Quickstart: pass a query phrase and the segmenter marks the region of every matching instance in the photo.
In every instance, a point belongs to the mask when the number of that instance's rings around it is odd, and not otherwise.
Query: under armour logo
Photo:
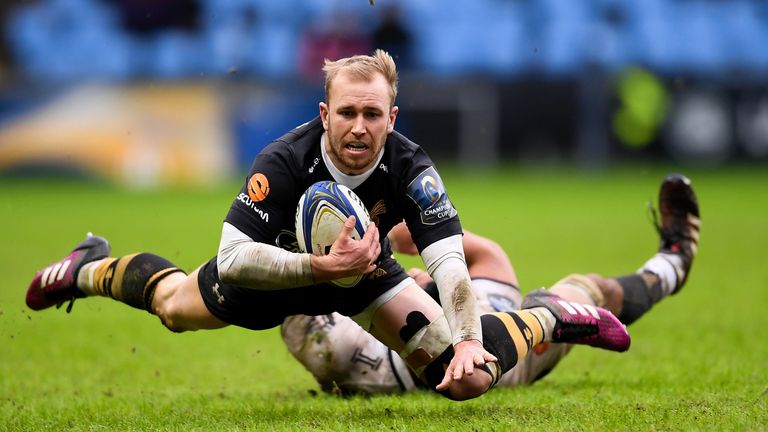
[[[218,283],[215,283],[212,289],[217,298],[218,303],[221,304],[225,301],[225,297],[224,296],[220,294],[219,289],[220,287]]]

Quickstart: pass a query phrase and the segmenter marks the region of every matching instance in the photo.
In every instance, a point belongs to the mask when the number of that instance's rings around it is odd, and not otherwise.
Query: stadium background
[[[455,2],[378,0],[373,8],[365,0],[7,0],[0,7],[0,275],[0,430],[185,430],[298,429],[331,430],[718,429],[763,430],[768,426],[768,348],[761,330],[768,327],[768,274],[763,250],[768,237],[768,5],[762,0],[468,0]],[[398,128],[433,153],[466,226],[499,242],[516,265],[524,290],[543,286],[572,271],[631,272],[658,246],[644,209],[667,171],[682,171],[691,176],[701,198],[704,223],[702,248],[687,289],[632,327],[633,349],[623,356],[580,348],[538,386],[490,394],[459,406],[429,394],[346,400],[316,394],[317,386],[283,348],[277,331],[255,333],[237,329],[176,335],[161,329],[155,318],[104,299],[78,301],[71,316],[60,310],[34,314],[23,305],[23,291],[35,271],[66,250],[88,230],[108,236],[118,255],[146,250],[168,257],[189,270],[215,253],[222,219],[254,155],[272,139],[316,114],[321,95],[321,58],[368,52],[376,45],[397,55],[401,69]],[[398,25],[382,25],[390,13]]]
[[[679,164],[717,166],[733,161],[768,161],[768,3],[756,0],[711,1],[707,0],[495,0],[463,1],[449,6],[429,0],[381,1],[373,8],[365,1],[300,0],[277,2],[265,0],[172,0],[164,2],[116,0],[3,1],[0,83],[0,169],[55,167],[115,178],[130,184],[149,185],[167,182],[209,182],[245,169],[264,144],[317,113],[316,102],[322,98],[319,67],[323,59],[368,52],[374,47],[385,47],[397,56],[401,69],[401,115],[397,127],[426,147],[435,157],[470,165],[491,165],[506,161],[563,162],[598,168],[623,160],[672,160]]]

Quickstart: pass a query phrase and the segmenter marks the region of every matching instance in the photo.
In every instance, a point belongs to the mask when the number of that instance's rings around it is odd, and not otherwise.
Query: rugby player
[[[394,130],[396,117],[397,71],[391,55],[379,49],[372,55],[361,55],[325,62],[325,100],[319,103],[319,116],[278,138],[257,155],[242,188],[236,196],[224,221],[218,255],[188,275],[165,258],[147,252],[112,258],[105,238],[89,235],[65,257],[38,272],[28,287],[26,302],[31,309],[40,310],[69,301],[68,311],[76,298],[96,295],[109,297],[157,315],[166,328],[178,332],[235,325],[254,330],[278,327],[288,315],[323,315],[335,312],[352,317],[356,323],[403,357],[411,369],[426,385],[453,399],[462,400],[482,395],[536,345],[546,341],[578,343],[618,351],[627,350],[630,340],[625,328],[610,311],[589,305],[580,309],[566,308],[553,297],[541,297],[524,310],[479,314],[463,253],[461,222],[434,164],[422,148]],[[313,255],[297,252],[293,217],[300,196],[312,183],[332,179],[354,190],[369,210],[373,221],[359,241],[349,237],[356,219],[350,217],[327,255]],[[419,286],[394,259],[386,235],[400,221],[406,222],[426,269],[437,285],[442,307]],[[363,274],[367,276],[354,288],[340,288],[327,281]]]
[[[698,244],[700,223],[698,201],[687,177],[675,174],[664,178],[660,190],[661,225],[655,221],[661,240],[660,250],[634,274],[610,279],[596,274],[572,274],[554,284],[548,291],[568,301],[605,307],[627,325],[641,317],[663,298],[680,291],[687,279]],[[424,387],[422,383],[413,377],[404,363],[394,352],[367,333],[349,318],[335,313],[321,316],[300,315],[288,317],[281,327],[281,334],[290,352],[313,376],[324,391],[345,395],[360,394],[395,393]],[[496,242],[464,230],[463,246],[474,293],[481,311],[486,313],[516,310],[525,305],[514,269],[504,250]],[[508,387],[529,384],[547,375],[570,350],[573,345],[544,343],[536,346],[513,368],[502,375],[498,385]],[[414,256],[417,251],[406,226],[400,223],[388,235],[396,252]],[[422,269],[414,268],[408,272],[426,292],[439,301],[433,280]],[[538,290],[528,294],[533,298],[547,293]]]

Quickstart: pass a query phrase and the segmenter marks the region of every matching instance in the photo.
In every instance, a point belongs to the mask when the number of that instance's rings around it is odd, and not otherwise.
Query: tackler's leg
[[[656,227],[660,237],[659,251],[652,257],[633,275],[603,280],[598,277],[594,278],[601,286],[618,285],[620,292],[620,310],[617,314],[621,320],[627,324],[634,322],[650,310],[652,306],[668,296],[678,293],[686,283],[698,248],[701,222],[697,197],[688,178],[679,174],[672,174],[663,180],[659,193],[658,214],[660,218],[653,212]]]
[[[281,325],[281,335],[292,355],[314,376],[323,391],[344,394],[374,394],[403,392],[423,386],[419,380],[415,380],[405,363],[399,356],[348,317],[333,313],[320,316],[297,315],[286,318]],[[513,285],[483,278],[471,280],[480,312],[518,310],[522,299],[519,290]],[[438,294],[434,283],[425,272],[413,269],[408,273],[418,282],[421,278],[425,283],[421,287],[438,302]]]
[[[679,174],[674,174],[665,178],[661,185],[659,193],[659,216],[654,212],[654,222],[660,237],[660,245],[657,253],[644,263],[636,273],[618,277],[606,277],[596,274],[586,275],[599,289],[604,299],[604,307],[612,312],[625,324],[630,324],[646,314],[656,303],[669,296],[678,293],[686,283],[698,248],[700,227],[701,223],[697,198],[689,179]]]
[[[573,344],[544,342],[535,346],[519,364],[501,378],[498,386],[510,387],[530,384],[542,378],[552,371],[556,366],[571,350]],[[605,307],[605,298],[601,290],[593,280],[583,275],[573,274],[562,279],[549,288],[550,292],[567,301],[585,306]]]
[[[415,389],[416,384],[408,368],[399,356],[348,317],[335,313],[317,316],[297,315],[286,318],[281,326],[281,335],[289,351],[314,377],[323,391],[342,395],[361,394],[383,394],[398,393]]]
[[[537,344],[548,341],[560,341],[587,344],[609,349],[624,350],[628,347],[629,337],[622,325],[608,312],[599,308],[570,305],[565,307],[545,299],[541,304],[526,310],[490,313],[481,316],[483,347],[499,360],[477,368],[478,372],[451,383],[444,395],[453,399],[462,400],[479,396],[495,384],[502,375],[514,367]],[[396,294],[377,305],[372,305],[374,312],[369,326],[363,324],[373,335],[400,354],[416,375],[432,388],[442,381],[446,368],[453,356],[452,335],[442,310],[434,300],[415,284],[410,284]],[[569,312],[568,308],[578,308],[585,311],[587,315]],[[623,334],[614,334],[613,330],[617,325],[623,330]]]
[[[678,293],[686,283],[697,250],[701,223],[698,202],[690,180],[679,174],[673,174],[664,178],[659,191],[659,217],[654,213],[655,224],[660,237],[659,251],[652,257],[634,274],[618,277],[606,277],[596,274],[579,275],[573,274],[556,283],[549,291],[569,301],[603,307],[617,316],[622,323],[629,325],[647,313],[653,305],[670,295]],[[502,379],[502,385],[513,385],[532,382],[546,375],[570,350],[570,344],[541,344],[517,367]]]

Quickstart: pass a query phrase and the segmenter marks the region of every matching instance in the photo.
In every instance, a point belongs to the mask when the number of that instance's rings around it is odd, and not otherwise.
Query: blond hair
[[[365,55],[357,55],[332,61],[325,58],[323,69],[325,76],[325,83],[324,87],[326,102],[330,92],[331,83],[342,71],[349,74],[354,79],[369,81],[373,79],[374,75],[378,73],[382,74],[389,84],[390,88],[391,105],[393,106],[397,95],[398,75],[395,63],[391,55],[385,51],[377,48],[371,56]]]

